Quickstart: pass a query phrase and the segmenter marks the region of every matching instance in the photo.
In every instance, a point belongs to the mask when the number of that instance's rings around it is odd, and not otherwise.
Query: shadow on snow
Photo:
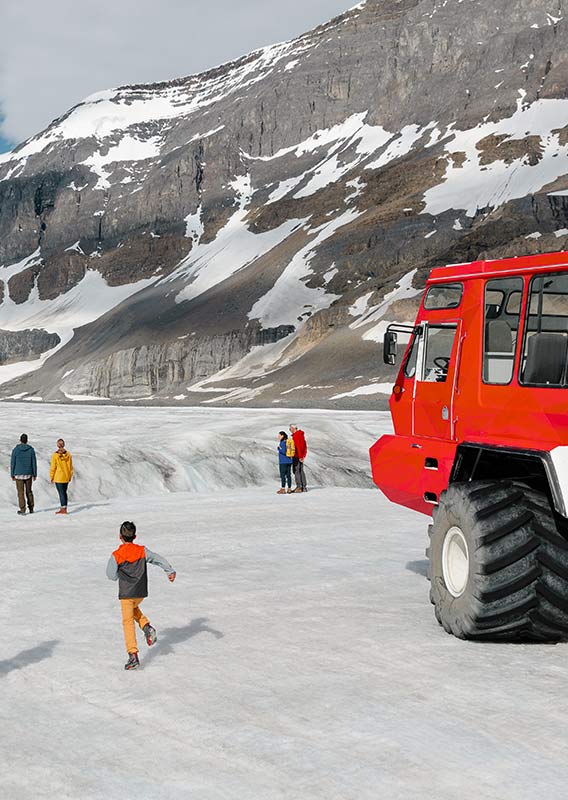
[[[54,648],[58,644],[58,640],[49,640],[29,649],[22,651],[12,658],[0,661],[0,678],[15,670],[24,668],[32,664],[37,663],[52,656]]]
[[[207,618],[196,618],[185,626],[164,629],[162,632],[158,631],[158,639],[156,643],[143,659],[146,665],[158,656],[172,654],[175,650],[175,645],[180,644],[188,640],[201,633],[208,633],[212,635],[217,639],[223,638],[223,633],[209,626]]]
[[[416,560],[407,562],[406,569],[424,577],[428,579],[428,560]]]

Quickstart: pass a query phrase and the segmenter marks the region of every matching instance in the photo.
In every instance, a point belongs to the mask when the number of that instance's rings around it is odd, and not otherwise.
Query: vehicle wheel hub
[[[443,543],[442,562],[443,577],[447,588],[451,595],[456,598],[461,596],[465,590],[468,581],[469,571],[469,552],[466,540],[462,531],[459,527],[453,526],[447,532]]]

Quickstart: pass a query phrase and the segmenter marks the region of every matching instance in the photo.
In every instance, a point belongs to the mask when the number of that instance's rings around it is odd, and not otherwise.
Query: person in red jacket
[[[307,455],[307,446],[304,432],[295,425],[291,423],[290,428],[294,442],[295,448],[295,455],[293,459],[293,468],[296,484],[295,492],[299,493],[307,491],[307,487],[304,466],[304,461]]]

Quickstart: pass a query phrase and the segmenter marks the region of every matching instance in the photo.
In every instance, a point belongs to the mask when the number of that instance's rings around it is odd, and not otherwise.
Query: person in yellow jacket
[[[51,460],[50,475],[50,479],[51,483],[55,483],[58,493],[60,502],[60,510],[55,514],[67,514],[68,497],[67,488],[73,476],[73,466],[71,454],[65,448],[65,443],[63,439],[57,439],[57,450],[53,455]]]

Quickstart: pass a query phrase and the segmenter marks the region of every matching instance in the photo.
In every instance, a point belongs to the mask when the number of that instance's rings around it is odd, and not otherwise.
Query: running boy
[[[175,581],[176,573],[166,559],[141,545],[133,544],[136,537],[136,527],[133,522],[125,521],[120,528],[120,536],[121,546],[109,557],[106,572],[108,578],[119,582],[119,597],[121,604],[124,635],[128,658],[125,669],[131,670],[139,667],[138,649],[134,621],[138,623],[144,634],[148,645],[152,646],[157,639],[156,632],[139,608],[142,601],[148,595],[147,574],[147,562],[152,563],[162,568],[168,575],[170,582]]]

